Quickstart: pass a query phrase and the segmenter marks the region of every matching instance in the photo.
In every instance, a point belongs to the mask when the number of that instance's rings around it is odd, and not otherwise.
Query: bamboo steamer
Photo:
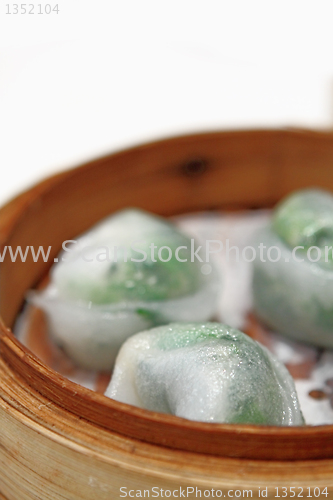
[[[189,486],[188,498],[195,497],[195,487],[205,496],[215,497],[211,489],[222,491],[222,496],[244,497],[243,490],[251,490],[252,498],[263,498],[267,487],[268,497],[291,497],[299,495],[324,498],[333,493],[333,426],[290,428],[199,423],[147,411],[114,401],[71,382],[52,370],[15,339],[10,330],[21,308],[26,291],[40,282],[47,273],[64,240],[71,239],[111,212],[129,206],[135,206],[166,216],[201,210],[251,208],[271,206],[292,190],[308,186],[317,186],[333,190],[333,137],[331,133],[296,130],[264,130],[202,134],[170,139],[138,147],[105,157],[48,179],[13,200],[0,210],[0,236],[1,250],[6,246],[52,246],[49,262],[38,261],[12,262],[7,258],[0,264],[0,353],[0,500],[53,499],[88,500],[124,498],[148,491],[157,499],[156,488],[170,491],[174,497]],[[159,491],[159,498],[167,496]]]

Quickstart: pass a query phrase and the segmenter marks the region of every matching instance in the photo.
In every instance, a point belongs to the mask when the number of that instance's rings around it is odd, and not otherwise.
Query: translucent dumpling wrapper
[[[172,321],[206,321],[214,312],[220,284],[214,269],[208,274],[201,273],[202,264],[197,244],[172,224],[163,219],[139,210],[128,209],[119,212],[105,219],[85,234],[73,241],[64,243],[63,250],[51,271],[50,283],[44,291],[30,294],[30,300],[46,312],[51,335],[77,365],[85,368],[110,371],[120,347],[129,336],[141,330]]]
[[[277,207],[273,215],[272,222],[257,235],[254,245],[257,249],[260,244],[267,249],[276,247],[271,253],[271,260],[267,254],[257,252],[253,272],[253,292],[254,308],[258,316],[272,329],[297,340],[329,348],[333,348],[333,263],[332,259],[333,239],[333,198],[331,194],[317,189],[298,191],[282,201]]]
[[[220,423],[242,423],[285,426],[300,425],[304,423],[292,378],[287,369],[272,356],[267,349],[240,331],[218,323],[200,323],[174,324],[158,327],[137,334],[126,341],[119,353],[112,378],[105,395],[118,401],[154,411],[171,414],[191,420]]]

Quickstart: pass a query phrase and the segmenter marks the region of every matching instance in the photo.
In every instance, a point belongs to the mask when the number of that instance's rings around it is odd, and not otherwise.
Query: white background
[[[187,132],[213,129],[294,126],[326,128],[333,126],[333,0],[204,0],[153,0],[39,0],[28,3],[38,9],[38,3],[59,7],[59,14],[5,14],[15,9],[13,0],[0,0],[0,203],[5,201],[19,191],[51,173],[108,152],[151,139]]]

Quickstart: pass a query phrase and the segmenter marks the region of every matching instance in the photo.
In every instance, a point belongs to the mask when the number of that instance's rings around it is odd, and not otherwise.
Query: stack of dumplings
[[[271,355],[268,350],[240,331],[218,323],[207,323],[214,314],[221,283],[213,266],[209,275],[203,267],[204,260],[195,256],[196,243],[167,221],[138,209],[126,209],[112,215],[75,240],[64,243],[62,252],[50,272],[50,282],[44,290],[30,293],[30,301],[45,312],[51,337],[79,367],[91,370],[114,372],[105,395],[116,400],[150,410],[203,422],[289,426],[304,424],[293,380],[286,368]],[[273,320],[274,291],[285,278],[283,272],[275,285],[271,269],[257,263],[254,284],[257,311],[266,319]],[[283,211],[276,215],[273,226],[262,233],[269,243],[279,243],[287,253],[289,239],[305,232],[302,224],[296,224],[296,234],[284,220]],[[283,326],[293,319],[288,315],[279,323]],[[324,279],[318,270],[311,279]],[[331,273],[330,268],[324,268],[319,265],[323,273]],[[270,287],[267,296],[262,284]]]

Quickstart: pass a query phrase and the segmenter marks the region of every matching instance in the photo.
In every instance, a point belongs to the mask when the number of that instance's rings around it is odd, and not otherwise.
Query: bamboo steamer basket
[[[292,486],[298,496],[302,487],[304,497],[316,487],[333,494],[333,426],[290,428],[199,423],[144,410],[114,401],[69,381],[44,364],[15,338],[11,330],[23,303],[26,291],[40,282],[46,275],[63,241],[71,239],[111,212],[129,206],[135,206],[166,216],[201,210],[258,208],[271,206],[292,190],[308,186],[316,186],[333,190],[333,137],[332,133],[295,130],[262,130],[200,134],[170,139],[141,146],[102,158],[48,179],[24,193],[0,210],[0,236],[1,250],[6,246],[52,246],[49,262],[37,261],[13,262],[5,258],[0,267],[0,423],[0,498],[8,500],[52,499],[89,500],[122,498],[132,490],[132,495],[156,488],[178,492],[180,487],[196,487],[204,498],[208,490],[221,490],[227,498],[229,491],[251,490],[253,498],[263,498],[259,491],[267,489],[268,497],[293,497]]]

